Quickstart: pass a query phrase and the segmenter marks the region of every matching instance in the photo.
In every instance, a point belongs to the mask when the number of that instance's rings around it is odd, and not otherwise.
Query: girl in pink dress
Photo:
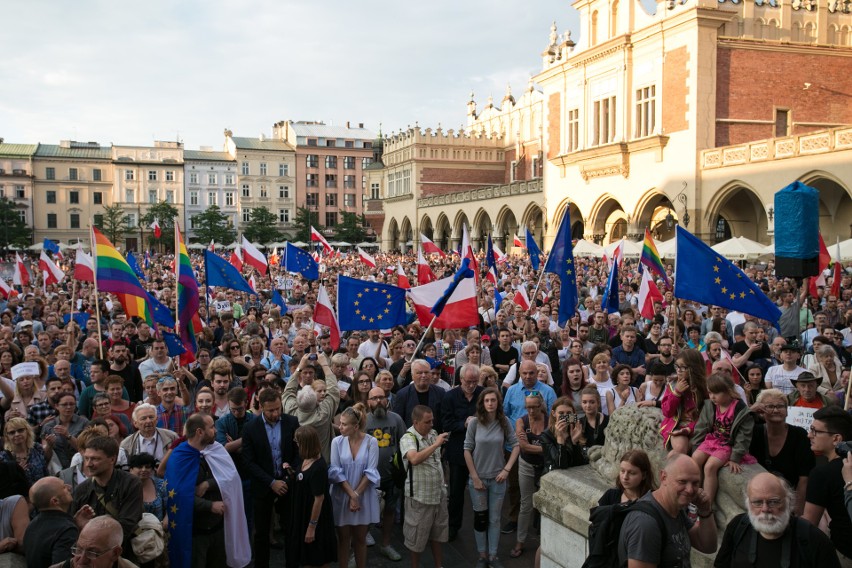
[[[713,374],[707,380],[710,400],[705,402],[698,420],[692,442],[696,449],[692,457],[703,472],[704,478],[703,487],[709,499],[713,502],[718,486],[718,473],[721,468],[727,466],[733,473],[740,473],[742,469],[740,464],[756,464],[756,459],[748,453],[752,437],[754,422],[750,409],[739,397],[734,388],[733,382],[727,375]]]
[[[688,455],[690,450],[690,439],[693,435],[698,414],[707,396],[705,374],[705,366],[702,355],[698,351],[691,349],[685,349],[678,354],[675,363],[677,379],[666,386],[661,403],[663,418],[661,425],[661,433],[666,449]]]

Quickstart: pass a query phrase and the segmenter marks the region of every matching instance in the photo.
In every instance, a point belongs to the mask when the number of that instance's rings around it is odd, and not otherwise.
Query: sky
[[[578,17],[569,0],[308,0],[148,0],[128,3],[111,0],[83,0],[76,2],[29,0],[3,6],[4,29],[0,37],[0,136],[10,143],[56,143],[64,139],[126,145],[152,145],[154,140],[182,140],[186,149],[222,148],[225,127],[238,136],[271,135],[272,125],[281,120],[321,120],[329,124],[364,123],[367,129],[389,133],[415,125],[458,129],[466,119],[466,104],[472,90],[480,110],[491,93],[499,106],[509,82],[516,95],[523,91],[530,76],[541,71],[541,57],[554,19],[560,34],[569,29],[577,39]]]

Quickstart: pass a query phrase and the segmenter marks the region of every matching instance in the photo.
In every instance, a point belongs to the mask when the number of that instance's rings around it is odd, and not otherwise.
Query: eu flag
[[[309,280],[315,280],[319,279],[319,267],[317,263],[308,252],[304,251],[288,242],[286,243],[285,263],[285,270],[295,273],[299,273]],[[357,328],[361,330],[366,328]]]
[[[557,323],[562,328],[574,316],[578,302],[578,298],[575,265],[574,265],[570,215],[567,208],[559,228],[549,256],[544,268],[545,272],[556,274],[561,282],[559,307]]]
[[[136,275],[140,280],[146,280],[144,273],[135,257],[132,252],[128,252],[126,258],[128,264]]]
[[[406,311],[406,290],[395,286],[355,279],[343,276],[338,276],[338,308],[339,326],[342,331],[353,330],[385,329],[398,325],[406,325],[408,318]],[[290,255],[288,251],[288,260]]]
[[[195,495],[195,483],[201,458],[201,453],[186,442],[182,442],[172,453],[167,463],[165,477],[165,489],[167,493],[167,500],[170,541],[178,545],[169,547],[170,567],[175,568],[190,568],[192,564],[192,536],[193,514]]]
[[[168,332],[162,332],[163,341],[166,345],[169,357],[176,357],[182,355],[187,351],[181,340],[176,334]]]
[[[207,286],[215,286],[227,288],[251,294],[257,294],[255,292],[235,267],[211,251],[205,249],[205,256],[206,280]]]
[[[781,313],[779,309],[760,289],[753,281],[731,262],[724,258],[683,228],[678,225],[674,293],[675,297],[723,307],[730,310],[735,310],[767,321],[777,326]]]
[[[614,259],[602,300],[601,306],[605,313],[617,313],[619,310],[619,302],[618,289],[619,285],[618,262]]]
[[[149,292],[146,291],[148,299],[149,306],[154,323],[169,328],[173,329],[176,327],[176,323],[169,308],[163,304]]]
[[[540,265],[540,258],[541,252],[535,240],[528,227],[525,228],[526,236],[526,244],[529,256],[534,270],[538,270]]]
[[[281,295],[277,289],[272,289],[271,300],[274,304],[280,308],[280,315],[283,315],[287,313],[288,309]]]
[[[60,248],[56,243],[46,237],[43,242],[43,249],[55,255],[61,254]]]

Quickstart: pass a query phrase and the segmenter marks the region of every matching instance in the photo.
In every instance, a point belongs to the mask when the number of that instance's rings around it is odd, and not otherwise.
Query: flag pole
[[[174,262],[175,284],[174,297],[175,295],[175,330],[179,339],[181,335],[180,327],[179,294],[179,285],[180,266],[179,249],[180,233],[179,220],[176,216],[174,219]]]
[[[420,350],[429,332],[432,330],[435,323],[438,318],[439,317],[434,315],[428,326],[421,337],[421,338],[414,351],[414,357],[417,357]]]
[[[100,358],[104,359],[104,353],[101,326],[101,318],[99,306],[99,300],[97,270],[97,251],[94,234],[94,226],[92,218],[90,220],[90,233],[91,247],[93,254],[93,281],[95,298],[96,318],[97,327]]]
[[[208,268],[207,255],[205,250],[204,259],[204,267],[205,289],[206,316],[206,321],[207,327],[209,327],[210,315],[210,307],[209,300],[210,296],[209,285]],[[211,252],[211,254],[215,254],[215,252]]]

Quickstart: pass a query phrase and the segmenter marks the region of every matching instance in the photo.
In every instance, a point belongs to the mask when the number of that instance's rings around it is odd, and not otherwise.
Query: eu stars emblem
[[[405,290],[395,286],[381,284],[340,276],[338,280],[338,311],[341,330],[360,330],[389,328],[398,325],[404,325],[408,319],[405,309]]]

